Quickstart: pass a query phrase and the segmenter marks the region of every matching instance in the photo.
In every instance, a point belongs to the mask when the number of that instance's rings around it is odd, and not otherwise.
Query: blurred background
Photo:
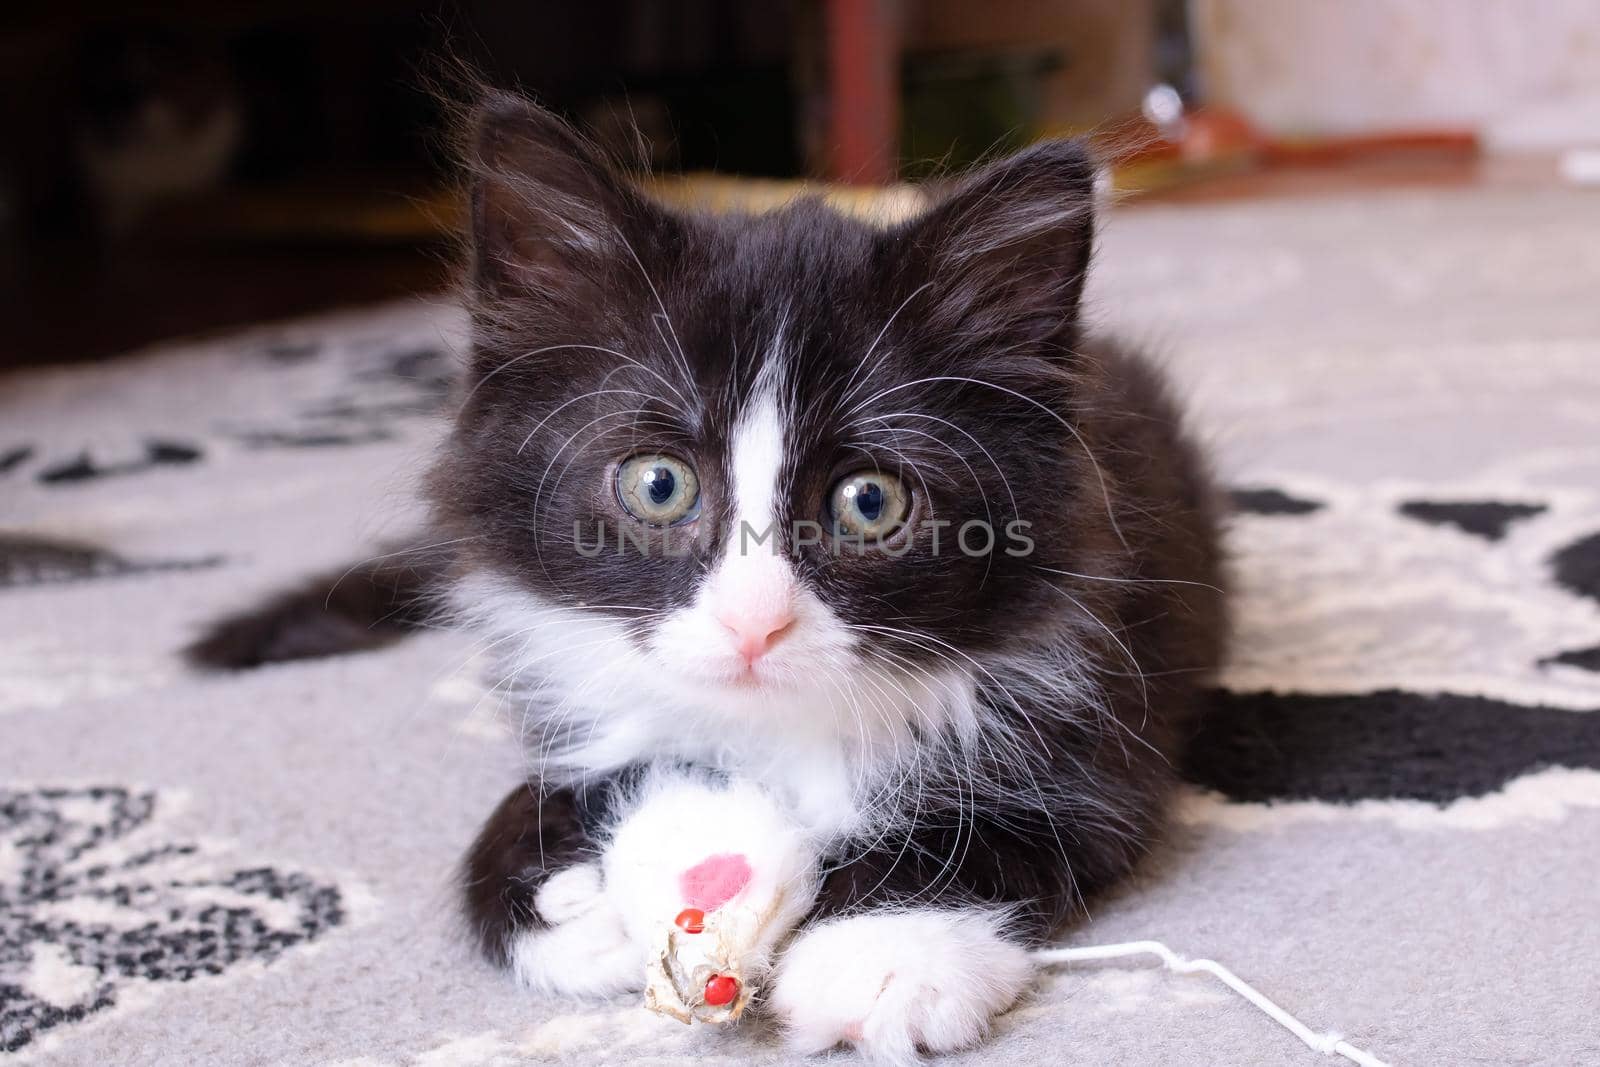
[[[367,0],[212,3],[160,0],[148,3],[10,3],[0,39],[0,366],[100,358],[159,339],[445,286],[457,204],[441,136],[442,106],[426,86],[442,55],[457,55],[496,83],[520,86],[661,176],[664,190],[712,170],[752,181],[689,180],[696,195],[760,202],[792,195],[797,180],[870,186],[919,177],[1048,135],[1089,134],[1114,158],[1125,211],[1147,202],[1344,191],[1403,183],[1519,183],[1531,189],[1600,180],[1600,5],[1588,0],[1001,0],[723,0],[542,2]]]

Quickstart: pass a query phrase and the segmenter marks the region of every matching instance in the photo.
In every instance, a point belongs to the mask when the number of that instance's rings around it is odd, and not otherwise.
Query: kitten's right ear
[[[929,323],[945,333],[1003,341],[1015,348],[1045,342],[1070,349],[1077,331],[1080,301],[1093,244],[1095,161],[1084,146],[1074,141],[1045,141],[980,168],[958,181],[926,214],[890,234],[892,240],[905,242],[906,258],[923,269],[936,297]]]
[[[557,116],[514,94],[493,92],[483,97],[469,122],[468,162],[472,175],[471,206],[473,287],[478,297],[540,296],[582,298],[582,288],[597,283],[603,270],[623,248],[623,228],[643,207],[642,199],[597,150]]]

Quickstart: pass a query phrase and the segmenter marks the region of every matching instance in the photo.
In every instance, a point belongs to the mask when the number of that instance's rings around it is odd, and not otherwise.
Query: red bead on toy
[[[704,929],[705,913],[700,909],[691,907],[683,910],[677,915],[674,921],[676,925],[687,933],[696,934],[702,933]]]
[[[714,975],[707,983],[704,990],[704,999],[707,1004],[713,1006],[721,1006],[731,1003],[738,994],[740,986],[738,980],[730,976],[724,975]]]

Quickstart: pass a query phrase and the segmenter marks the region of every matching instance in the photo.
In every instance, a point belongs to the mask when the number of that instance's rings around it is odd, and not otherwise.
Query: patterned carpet
[[[1111,219],[1094,294],[1104,324],[1165,351],[1235,496],[1230,542],[1240,591],[1237,652],[1193,755],[1174,839],[1133,885],[1098,904],[1070,944],[1159,937],[1185,953],[1217,957],[1304,1017],[1397,1064],[1600,1063],[1600,890],[1600,311],[1600,199],[1575,193],[1458,192],[1124,211]],[[416,302],[167,347],[101,366],[39,371],[0,381],[0,1048],[24,1062],[63,1064],[417,1064],[786,1062],[766,1029],[711,1034],[649,1016],[632,1001],[546,1004],[519,992],[471,955],[452,906],[453,867],[474,829],[518,773],[518,755],[473,676],[471,640],[442,632],[382,652],[221,678],[192,677],[173,655],[204,620],[285,581],[404,536],[418,513],[409,485],[436,434],[461,322],[449,305]],[[1056,969],[965,1063],[1287,1064],[1315,1056],[1219,985],[1129,962]]]

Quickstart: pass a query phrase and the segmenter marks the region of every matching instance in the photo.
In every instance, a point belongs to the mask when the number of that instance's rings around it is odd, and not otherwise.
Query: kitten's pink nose
[[[718,621],[732,634],[737,651],[748,665],[754,665],[788,629],[794,621],[792,607],[789,602],[764,608],[725,609],[717,614]]]

